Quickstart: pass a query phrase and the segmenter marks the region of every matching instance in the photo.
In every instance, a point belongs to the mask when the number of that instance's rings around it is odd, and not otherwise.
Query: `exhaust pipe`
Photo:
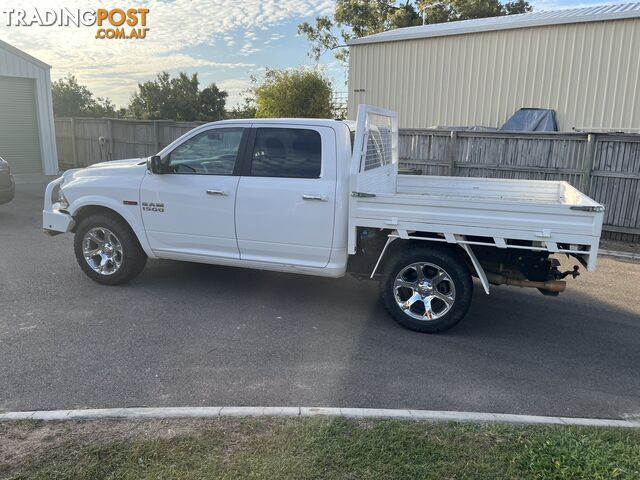
[[[497,285],[506,285],[517,286],[523,288],[535,288],[553,292],[563,292],[566,288],[566,281],[533,281],[509,278],[499,274],[493,273],[487,273],[486,276],[490,283]]]

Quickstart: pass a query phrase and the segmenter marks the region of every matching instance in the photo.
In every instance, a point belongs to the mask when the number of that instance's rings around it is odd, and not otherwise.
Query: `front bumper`
[[[60,208],[62,206],[58,203],[52,203],[51,199],[52,195],[53,189],[63,181],[62,176],[48,184],[45,193],[43,215],[43,229],[46,234],[51,235],[56,235],[62,233],[66,233],[70,231],[74,228],[75,224],[73,217],[66,211]]]
[[[15,195],[15,183],[13,177],[9,175],[9,187],[0,188],[0,204],[8,203],[12,201]]]
[[[43,210],[43,229],[45,234],[52,235],[56,235],[62,233],[66,233],[72,230],[75,224],[73,217],[69,214],[56,208],[49,210]],[[54,203],[54,207],[58,205]]]

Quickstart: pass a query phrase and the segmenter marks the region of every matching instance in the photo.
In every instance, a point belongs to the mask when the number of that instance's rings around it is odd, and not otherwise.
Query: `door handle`
[[[303,194],[302,196],[303,200],[310,200],[321,201],[325,202],[328,201],[328,196],[324,195],[323,195]]]
[[[223,190],[211,189],[207,189],[206,192],[206,194],[211,195],[216,195],[227,196],[228,194],[227,192]]]

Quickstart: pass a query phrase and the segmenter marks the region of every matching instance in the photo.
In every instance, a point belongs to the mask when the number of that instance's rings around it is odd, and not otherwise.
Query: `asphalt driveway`
[[[487,297],[478,287],[468,317],[454,330],[434,337],[402,329],[391,320],[378,299],[377,284],[348,278],[335,280],[167,261],[150,261],[142,275],[126,286],[106,287],[95,284],[82,273],[74,260],[71,235],[49,238],[41,233],[42,184],[19,185],[15,202],[0,207],[0,410],[11,410],[148,406],[215,406],[222,405],[376,407],[430,409],[616,418],[640,414],[640,265],[612,259],[601,259],[597,274],[584,274],[557,298],[545,297],[536,292],[512,287],[498,287]]]

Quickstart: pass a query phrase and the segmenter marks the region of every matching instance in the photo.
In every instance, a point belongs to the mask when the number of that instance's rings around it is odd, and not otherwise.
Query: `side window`
[[[321,171],[321,134],[315,130],[303,129],[279,128],[257,128],[251,164],[251,176],[302,178],[319,178]]]
[[[194,136],[177,147],[170,153],[169,169],[171,173],[184,174],[223,175],[232,175],[235,166],[244,128],[221,128],[206,131]]]

